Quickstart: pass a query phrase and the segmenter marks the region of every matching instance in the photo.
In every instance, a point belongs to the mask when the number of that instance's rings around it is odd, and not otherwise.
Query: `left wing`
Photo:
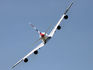
[[[14,65],[11,67],[11,69],[15,67],[17,65],[22,61],[29,57],[33,52],[44,46],[44,43],[43,42],[40,44],[34,49],[24,57],[20,60]]]

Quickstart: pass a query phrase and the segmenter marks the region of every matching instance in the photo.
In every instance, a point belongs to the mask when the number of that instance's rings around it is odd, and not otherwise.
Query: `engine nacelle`
[[[25,63],[29,61],[28,60],[26,57],[24,60]]]
[[[61,28],[61,26],[58,26],[57,29],[60,30]]]
[[[68,19],[68,15],[66,15],[65,14],[64,19]]]
[[[39,53],[38,52],[37,50],[35,51],[34,52],[35,55]]]

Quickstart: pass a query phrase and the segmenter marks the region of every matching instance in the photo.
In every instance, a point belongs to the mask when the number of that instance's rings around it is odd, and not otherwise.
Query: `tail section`
[[[46,35],[50,28],[53,24],[54,23],[52,23],[45,33],[45,35]]]
[[[40,40],[42,40],[40,39],[42,38],[38,39],[35,43],[30,46],[31,47],[35,44]]]
[[[37,29],[29,22],[30,25],[40,34],[42,33]]]

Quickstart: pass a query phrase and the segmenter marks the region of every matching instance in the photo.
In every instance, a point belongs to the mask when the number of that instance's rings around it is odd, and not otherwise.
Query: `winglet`
[[[11,69],[15,67],[17,65],[22,61],[24,60],[22,59],[19,61],[14,65],[9,69]]]
[[[66,14],[72,5],[73,4],[73,0],[72,2],[65,12],[64,14]]]

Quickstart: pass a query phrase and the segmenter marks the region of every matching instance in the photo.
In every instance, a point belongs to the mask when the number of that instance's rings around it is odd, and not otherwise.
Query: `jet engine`
[[[60,30],[61,28],[61,26],[58,26],[57,29]]]
[[[66,15],[65,14],[64,19],[68,19],[68,15]]]
[[[37,50],[35,51],[34,52],[35,55],[39,53],[38,52]]]
[[[29,61],[28,60],[26,57],[24,60],[25,63]]]

